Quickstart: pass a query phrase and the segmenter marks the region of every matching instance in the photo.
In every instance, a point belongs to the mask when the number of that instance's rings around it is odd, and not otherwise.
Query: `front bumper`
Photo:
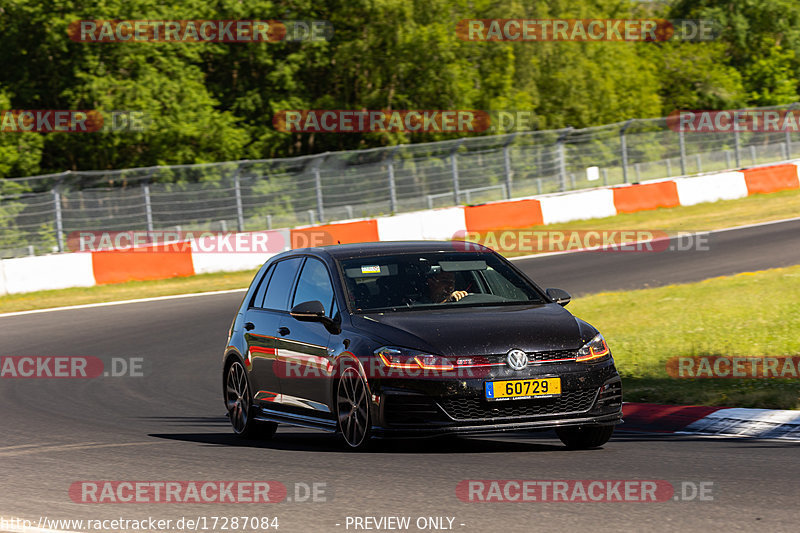
[[[416,437],[449,434],[474,434],[524,430],[542,430],[571,425],[614,425],[621,421],[622,392],[621,381],[612,360],[593,364],[541,365],[525,375],[511,374],[503,368],[479,379],[449,380],[381,380],[370,383],[373,395],[373,434],[378,437]],[[561,377],[562,393],[559,397],[488,402],[484,397],[484,384],[487,380],[526,379],[541,377]]]

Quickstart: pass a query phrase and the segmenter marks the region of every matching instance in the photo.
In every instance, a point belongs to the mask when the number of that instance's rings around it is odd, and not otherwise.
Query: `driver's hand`
[[[469,294],[465,291],[454,291],[451,295],[448,301],[458,301],[463,298]]]

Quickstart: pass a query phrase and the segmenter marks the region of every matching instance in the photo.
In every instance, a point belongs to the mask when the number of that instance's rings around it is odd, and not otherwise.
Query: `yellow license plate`
[[[487,400],[514,399],[522,399],[536,397],[546,397],[557,396],[561,394],[561,383],[560,378],[544,378],[540,379],[534,379],[485,382],[485,396]]]

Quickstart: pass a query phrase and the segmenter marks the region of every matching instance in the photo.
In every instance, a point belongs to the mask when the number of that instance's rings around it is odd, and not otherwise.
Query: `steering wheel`
[[[463,302],[472,303],[494,303],[498,302],[509,301],[507,299],[496,295],[483,293],[469,293],[464,297],[457,303]]]

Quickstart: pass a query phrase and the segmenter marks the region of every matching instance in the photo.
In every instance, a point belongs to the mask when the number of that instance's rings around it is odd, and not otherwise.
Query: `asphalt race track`
[[[691,282],[731,274],[800,264],[800,218],[788,221],[714,232],[671,240],[667,250],[656,252],[591,252],[571,253],[519,260],[516,264],[543,287],[560,287],[575,295],[614,290],[624,290]],[[654,250],[667,247],[653,245]]]
[[[454,518],[453,530],[493,533],[524,531],[718,531],[796,531],[800,490],[800,443],[710,438],[619,432],[601,451],[569,452],[551,434],[388,442],[369,454],[345,452],[331,435],[283,427],[272,441],[256,443],[236,439],[229,429],[221,397],[220,366],[226,331],[242,293],[232,293],[4,317],[0,318],[0,356],[44,355],[143,358],[145,376],[86,379],[1,379],[2,435],[0,442],[0,516],[32,519],[35,526],[41,517],[66,519],[278,516],[281,532],[346,531],[347,516],[405,516]],[[800,263],[800,220],[711,234],[708,251],[648,253],[578,253],[522,260],[518,264],[543,286],[559,286],[575,294],[697,280],[713,276]],[[464,479],[634,479],[713,484],[713,500],[652,503],[476,503],[459,501],[455,486]],[[70,500],[69,485],[80,480],[276,480],[287,486],[291,500],[276,504],[78,504]],[[316,501],[297,502],[296,491],[314,483],[325,484]]]

